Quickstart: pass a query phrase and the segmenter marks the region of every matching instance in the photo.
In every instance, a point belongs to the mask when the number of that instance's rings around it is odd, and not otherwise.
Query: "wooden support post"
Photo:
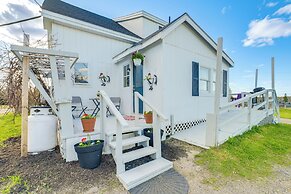
[[[22,61],[22,104],[21,108],[22,112],[21,117],[22,117],[21,134],[21,155],[22,157],[26,157],[27,156],[28,148],[27,150],[28,138],[28,94],[29,88],[28,84],[29,80],[29,73],[28,75],[29,69],[29,58],[28,56],[24,56]],[[29,46],[29,36],[28,34],[24,34],[24,46]]]
[[[160,119],[159,119],[157,114],[154,110],[153,112],[153,147],[157,150],[155,159],[161,158],[161,126]]]
[[[272,71],[271,69],[272,75],[272,88],[274,91],[275,87],[275,75],[274,70],[275,72],[275,66],[274,68],[275,64],[275,59],[273,56],[271,60],[272,62]]]
[[[252,111],[252,98],[249,98],[248,101],[248,125],[250,130],[252,126],[252,113],[251,115]]]

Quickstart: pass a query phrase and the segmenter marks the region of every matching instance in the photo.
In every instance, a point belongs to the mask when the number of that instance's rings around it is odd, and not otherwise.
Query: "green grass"
[[[284,109],[286,108],[280,108],[280,117],[283,118],[291,119],[291,109],[289,108]]]
[[[256,127],[242,135],[230,139],[224,144],[217,148],[213,148],[205,151],[196,156],[196,160],[198,164],[206,166],[211,172],[217,175],[223,175],[229,177],[243,177],[250,179],[267,176],[271,174],[273,170],[273,166],[277,164],[280,165],[287,166],[291,165],[290,155],[291,157],[291,125],[281,124],[276,125],[268,125],[260,127]]]
[[[5,194],[14,193],[28,193],[28,191],[29,187],[28,187],[26,182],[19,176],[8,176],[10,177],[2,178],[0,180],[1,185],[0,192],[1,193]]]
[[[9,114],[7,115],[0,115],[0,146],[3,145],[3,142],[11,137],[17,137],[21,135],[21,116],[16,116],[14,122],[14,118],[13,114]]]

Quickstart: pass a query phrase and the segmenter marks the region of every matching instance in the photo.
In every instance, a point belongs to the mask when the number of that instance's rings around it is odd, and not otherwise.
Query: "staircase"
[[[162,122],[168,120],[164,116],[155,109],[143,96],[136,92],[135,95],[135,110],[138,110],[139,99],[153,110],[153,124],[147,124],[139,122],[139,116],[137,113],[135,116],[134,126],[129,126],[128,122],[126,121],[115,107],[108,96],[104,91],[99,91],[98,95],[100,99],[101,113],[101,130],[104,129],[106,117],[106,106],[108,106],[111,112],[116,119],[116,130],[112,131],[101,131],[101,134],[104,134],[105,144],[105,152],[111,152],[116,163],[116,173],[118,178],[125,188],[129,190],[172,168],[173,163],[161,157],[161,137],[160,131]],[[125,164],[148,156],[150,156],[152,160],[137,167],[127,170],[125,168]],[[142,135],[142,130],[145,128],[153,128],[153,146],[148,145],[150,138]],[[139,145],[139,149],[131,150],[124,152],[126,149]]]

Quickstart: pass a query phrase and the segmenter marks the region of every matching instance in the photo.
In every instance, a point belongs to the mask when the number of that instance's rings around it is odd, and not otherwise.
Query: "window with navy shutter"
[[[192,62],[192,96],[199,96],[199,63],[195,62]]]
[[[223,70],[223,97],[227,97],[227,71],[225,70]]]

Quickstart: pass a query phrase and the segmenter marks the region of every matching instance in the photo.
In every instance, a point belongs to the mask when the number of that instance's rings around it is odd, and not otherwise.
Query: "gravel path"
[[[283,123],[287,124],[291,124],[291,119],[282,118],[279,120]]]

